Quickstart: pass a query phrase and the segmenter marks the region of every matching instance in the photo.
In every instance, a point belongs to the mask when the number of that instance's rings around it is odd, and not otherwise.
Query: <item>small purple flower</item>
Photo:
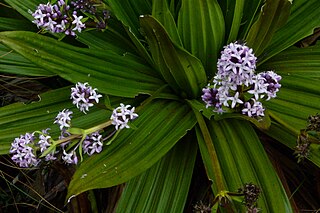
[[[84,16],[78,16],[74,14],[73,15],[74,19],[72,23],[73,24],[76,26],[71,30],[81,32],[83,28],[84,29],[85,28],[85,24],[82,23],[81,20],[83,17]]]
[[[63,154],[62,159],[65,163],[70,164],[77,164],[78,162],[78,158],[76,154],[75,150],[74,150],[69,153],[68,153],[64,150],[63,149]]]
[[[244,114],[250,117],[263,117],[265,109],[263,107],[261,102],[257,101],[253,98],[251,99],[253,103],[247,102],[244,103],[244,106],[242,110],[242,114]]]
[[[83,112],[86,113],[86,111],[89,111],[89,107],[91,107],[95,104],[93,103],[99,103],[99,98],[103,97],[95,91],[97,91],[97,89],[95,88],[93,89],[87,82],[85,83],[81,83],[79,82],[75,85],[76,86],[71,88],[71,99],[73,100],[73,104],[75,104],[78,109]]]
[[[266,93],[268,97],[267,100],[269,100],[276,97],[276,94],[279,90],[281,86],[282,85],[278,82],[280,81],[282,77],[279,75],[278,75],[272,71],[266,71],[268,72],[263,72],[258,74],[258,76],[262,78],[264,82],[265,86]]]
[[[242,104],[243,104],[243,102],[239,97],[239,92],[235,92],[237,93],[233,96],[228,98],[230,99],[228,100],[231,100],[232,101],[231,106],[231,108],[234,108],[235,107],[237,103]]]
[[[35,136],[34,138],[34,133],[26,133],[25,135],[21,135],[19,138],[15,138],[11,145],[10,153],[14,155],[10,158],[21,167],[27,167],[36,166],[39,164],[40,160],[38,160],[35,154],[34,143]]]
[[[39,146],[40,150],[41,154],[42,153],[49,148],[51,144],[50,142],[51,136],[47,135],[49,134],[48,131],[50,129],[44,129],[46,130],[42,130],[42,134],[39,134],[39,140],[37,144]],[[53,151],[49,153],[45,156],[45,161],[52,161],[58,159],[55,156],[55,151]]]
[[[115,125],[116,130],[126,128],[130,128],[128,124],[129,120],[132,120],[138,117],[138,114],[134,113],[135,109],[135,107],[133,107],[130,109],[128,108],[132,107],[130,105],[126,105],[126,106],[122,103],[121,102],[120,106],[113,110],[113,112],[110,119],[112,120],[112,124]]]
[[[74,113],[71,110],[67,109],[63,109],[63,110],[59,112],[55,119],[54,123],[55,123],[59,124],[60,128],[60,130],[62,130],[66,128],[69,128],[70,126],[72,116],[70,115]]]
[[[218,90],[215,88],[211,88],[209,84],[207,87],[202,89],[203,95],[201,96],[202,100],[206,103],[206,108],[211,107],[209,106],[219,107],[221,106],[221,102],[220,104],[218,96]]]
[[[99,153],[101,152],[103,147],[103,143],[101,142],[102,136],[99,132],[95,132],[87,136],[83,142],[83,147],[84,153],[88,154],[90,156],[95,153]]]

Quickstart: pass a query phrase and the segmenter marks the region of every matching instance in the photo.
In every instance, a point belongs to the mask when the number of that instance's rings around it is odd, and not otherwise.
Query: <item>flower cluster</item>
[[[214,77],[212,84],[208,84],[207,88],[203,88],[202,100],[206,103],[206,107],[214,107],[214,112],[221,113],[225,112],[225,108],[240,109],[242,113],[250,117],[259,117],[264,116],[264,109],[260,100],[261,99],[269,100],[276,97],[276,94],[281,86],[279,82],[282,77],[271,71],[263,72],[255,75],[256,63],[257,58],[253,55],[253,50],[245,45],[235,42],[225,46],[217,63],[217,73]]]
[[[116,131],[125,128],[130,128],[128,122],[138,117],[133,106],[130,110],[131,105],[125,105],[121,103],[113,112],[109,121],[98,125],[87,130],[82,130],[78,128],[73,128],[71,123],[73,112],[68,109],[64,109],[57,114],[53,123],[58,125],[61,132],[59,139],[55,140],[51,137],[47,129],[26,134],[14,139],[11,145],[10,153],[13,154],[12,160],[21,167],[28,167],[37,166],[41,161],[40,157],[44,157],[44,161],[51,161],[59,159],[68,164],[78,164],[78,155],[79,153],[82,161],[82,153],[86,154],[90,156],[96,153],[100,153],[103,149],[104,141],[113,136]],[[82,83],[78,82],[75,86],[71,88],[71,99],[73,100],[73,104],[81,111],[85,113],[96,103],[98,103],[102,95],[96,93],[97,89],[93,89],[88,83]],[[115,125],[115,129],[108,135],[110,131],[104,131],[105,128],[112,125]],[[108,145],[113,141],[111,140],[106,144]],[[103,133],[107,137],[103,138]]]
[[[135,109],[135,107],[133,107],[130,109],[128,109],[132,106],[128,105],[125,106],[125,105],[121,103],[120,106],[114,109],[112,114],[111,116],[112,124],[116,126],[115,127],[116,130],[126,128],[130,128],[128,124],[129,120],[132,120],[138,117],[138,114],[134,113]]]
[[[70,124],[73,112],[68,109],[63,109],[63,110],[59,112],[55,119],[54,123],[59,124],[60,130],[62,130],[66,128],[69,128],[70,126]]]
[[[261,190],[259,187],[254,184],[250,183],[247,183],[243,185],[243,187],[238,190],[238,192],[244,195],[244,204],[247,208],[247,212],[249,213],[258,212],[261,210],[258,208],[257,207],[257,203]]]
[[[320,116],[318,113],[315,115],[309,115],[307,125],[305,129],[301,129],[297,139],[297,144],[295,148],[294,146],[294,154],[297,158],[299,163],[309,156],[310,154],[310,145],[313,144],[320,144]]]
[[[80,82],[75,85],[76,86],[71,88],[71,99],[73,100],[73,104],[75,104],[78,109],[83,112],[86,113],[86,111],[89,111],[89,107],[91,107],[95,104],[93,103],[99,103],[99,98],[103,97],[95,91],[97,91],[97,89],[95,87],[94,89],[90,86],[89,86],[87,82],[85,83],[80,83]]]
[[[51,145],[50,142],[51,137],[48,134],[48,129],[45,129],[40,132],[26,133],[26,134],[14,139],[14,140],[11,145],[10,153],[13,154],[12,159],[15,163],[19,164],[20,167],[28,167],[37,166],[40,162],[41,160],[37,158],[37,152],[43,153],[47,148]],[[49,153],[45,156],[45,161],[55,160],[56,158],[54,155],[54,151]]]
[[[78,16],[77,11],[73,11],[70,16],[70,6],[66,4],[63,0],[57,0],[57,4],[53,4],[53,5],[48,2],[47,4],[40,4],[32,15],[36,19],[33,21],[39,28],[41,27],[50,32],[55,33],[65,33],[66,35],[70,35],[75,36],[76,31],[80,32],[85,28],[85,24],[82,22],[83,16]]]
[[[10,153],[14,155],[10,158],[21,167],[25,167],[36,166],[38,165],[39,161],[36,157],[36,155],[34,147],[33,148],[35,138],[33,133],[26,133],[25,135],[21,135],[19,138],[15,138],[11,145]]]
[[[103,3],[96,4],[95,2],[88,0],[83,0],[73,1],[68,6],[64,0],[58,0],[56,4],[52,4],[48,2],[47,4],[40,4],[34,12],[30,11],[35,20],[33,21],[37,26],[38,28],[42,28],[52,33],[63,33],[67,35],[75,36],[77,32],[81,32],[87,27],[85,23],[86,21],[90,26],[90,22],[88,21],[89,17],[83,17],[88,13],[95,17],[92,21],[95,21],[99,29],[103,29],[101,28],[102,24],[106,28],[106,20],[110,18],[109,12],[104,10],[98,12],[97,5],[101,4]],[[100,23],[103,22],[103,24]]]
[[[103,147],[102,136],[99,132],[95,132],[87,136],[83,142],[83,147],[84,153],[89,155],[90,156],[95,153],[99,153],[101,152]]]

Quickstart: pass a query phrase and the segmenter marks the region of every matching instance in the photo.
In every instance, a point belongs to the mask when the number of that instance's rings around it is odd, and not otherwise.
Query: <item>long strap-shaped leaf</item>
[[[292,76],[292,75],[304,77],[308,77],[320,79],[320,41],[316,45],[304,48],[298,48],[294,46],[288,49],[283,51],[270,59],[258,67],[261,70],[274,70],[278,73],[282,75],[288,75]],[[312,84],[305,84],[305,86],[317,86]],[[295,82],[299,84],[299,81]]]
[[[278,115],[283,120],[288,124],[284,125],[293,130],[297,133],[306,126],[306,122],[309,115],[314,115],[320,111],[320,99],[319,95],[320,85],[320,80],[298,77],[285,76],[285,77],[282,81],[282,87],[276,99],[264,103],[267,109],[271,110],[271,112]]]
[[[188,193],[193,171],[197,150],[197,144],[194,137],[189,137],[192,135],[186,135],[186,137],[179,142],[171,151],[152,167],[141,175],[138,176],[127,183],[118,205],[116,212],[122,213],[141,212],[163,212],[170,213],[168,212],[176,213],[183,212]]]
[[[142,15],[151,14],[151,9],[152,11],[150,0],[124,0],[120,1],[116,0],[104,0],[111,6],[112,10],[112,11],[119,20],[123,22],[126,26],[130,27],[130,30],[136,35],[134,36],[140,37],[139,28],[139,16]]]
[[[182,41],[185,49],[200,59],[204,66],[207,72],[207,76],[212,77],[216,69],[217,55],[222,47],[224,39],[225,33],[224,18],[219,5],[216,0],[186,0],[181,2],[181,8],[179,12],[178,23],[178,28],[180,35]]]
[[[159,69],[163,77],[176,91],[180,92],[182,96],[194,98],[194,97],[198,97],[201,91],[201,88],[205,86],[207,79],[206,74],[202,65],[200,61],[195,57],[177,45],[173,44],[169,36],[163,27],[156,19],[151,16],[141,16],[140,19],[141,25],[144,32],[147,40],[150,47],[151,52],[156,65]]]
[[[267,0],[261,9],[260,15],[258,19],[252,26],[246,38],[248,45],[254,49],[256,56],[259,56],[267,46],[273,35],[278,28],[284,24],[285,24],[289,16],[290,12],[291,5],[291,1],[287,0]]]
[[[140,174],[153,165],[163,156],[185,135],[187,130],[191,129],[195,125],[196,121],[192,112],[189,107],[178,102],[171,102],[163,100],[159,100],[150,103],[139,112],[139,117],[134,121],[134,125],[137,126],[138,130],[124,129],[109,147],[105,147],[103,152],[99,154],[90,157],[83,161],[75,173],[69,186],[68,197],[75,195],[87,190],[97,188],[105,188],[123,183]],[[87,174],[84,179],[83,176],[84,174]]]
[[[28,32],[0,32],[0,42],[7,46],[41,67],[59,75],[64,78],[72,82],[84,82],[88,81],[95,87],[99,88],[100,92],[112,95],[126,97],[133,97],[140,93],[150,94],[165,83],[157,77],[157,73],[142,60],[139,58],[130,54],[119,55],[111,51],[102,51],[75,47],[55,40],[51,38]]]
[[[28,12],[29,10],[34,11],[36,8],[40,3],[45,4],[49,1],[37,0],[30,0],[26,1],[14,0],[5,0],[8,4],[16,10],[22,15],[27,18],[27,19],[32,20],[34,19],[30,13]]]
[[[29,76],[52,76],[56,74],[38,66],[12,50],[0,44],[0,69],[2,73],[6,73],[15,74],[21,75],[21,74]]]
[[[307,36],[312,34],[314,29],[320,26],[319,19],[320,0],[307,0],[309,1],[301,0],[294,0],[290,15],[287,23],[276,32],[267,48],[265,50],[263,54],[262,53],[263,58],[259,58],[259,62],[257,63],[262,63],[268,59],[274,56],[278,53],[294,44]]]
[[[152,14],[164,27],[170,36],[171,40],[177,44],[181,46],[183,46],[180,38],[176,24],[173,16],[169,8],[168,2],[164,0],[155,0],[153,1]]]
[[[264,212],[293,212],[290,203],[281,183],[256,134],[249,122],[245,121],[231,120],[231,119],[218,122],[211,121],[209,124],[209,130],[211,130],[215,148],[218,155],[224,177],[229,191],[235,191],[245,183],[251,182],[258,185],[262,190],[262,196],[259,198],[258,205]]]
[[[272,132],[267,132],[270,136],[278,140],[287,146],[292,149],[296,146],[296,141],[301,129],[305,129],[307,124],[307,119],[310,115],[314,115],[320,112],[320,99],[319,95],[320,87],[320,80],[318,79],[304,78],[300,76],[285,76],[281,83],[283,84],[277,98],[269,102],[265,102],[264,104],[269,111],[271,116],[278,125],[270,130]],[[308,158],[317,165],[320,166],[319,144],[316,144],[311,146],[310,154]],[[292,136],[283,137],[288,134]],[[283,132],[287,131],[287,133]]]

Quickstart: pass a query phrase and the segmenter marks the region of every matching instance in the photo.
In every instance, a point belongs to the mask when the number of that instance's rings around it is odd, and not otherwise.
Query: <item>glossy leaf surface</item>
[[[179,92],[181,91],[183,96],[187,95],[187,96],[192,98],[200,96],[201,88],[205,85],[207,80],[205,72],[203,67],[200,61],[195,57],[180,47],[172,43],[169,36],[165,30],[158,21],[151,16],[144,16],[140,17],[141,25],[147,39],[148,43],[150,46],[150,50],[156,65],[157,65],[163,77],[175,90]]]
[[[139,113],[139,117],[134,121],[134,125],[137,126],[138,130],[127,129],[119,134],[115,141],[110,146],[105,148],[99,155],[95,155],[88,158],[81,164],[74,175],[69,187],[68,196],[76,195],[87,190],[97,188],[104,188],[117,185],[123,183],[140,174],[144,171],[149,168],[168,152],[191,128],[195,125],[196,121],[189,107],[178,102],[171,102],[163,100],[154,101],[143,107]],[[84,174],[88,174],[83,178]]]
[[[218,57],[218,53],[223,45],[225,33],[225,27],[224,18],[220,6],[216,0],[205,0],[203,1],[192,0],[188,1],[182,1],[178,19],[178,29],[184,48],[201,60],[202,63],[207,73],[207,76],[212,77],[215,72],[216,66],[216,62]]]
[[[255,55],[259,56],[267,46],[273,35],[278,28],[284,24],[285,24],[290,14],[291,2],[287,0],[267,0],[263,6],[262,6],[260,14],[258,20],[252,25],[250,30],[246,38],[246,41],[249,46],[254,49]]]
[[[170,212],[174,213],[183,212],[192,176],[197,151],[197,147],[193,137],[188,135],[178,143],[175,147],[153,166],[145,172],[129,181],[126,185],[118,205],[116,212],[162,212]]]
[[[84,82],[89,81],[92,86],[98,87],[101,92],[116,96],[129,97],[133,97],[140,93],[150,94],[164,84],[157,76],[156,72],[150,67],[144,64],[145,62],[140,58],[130,54],[119,55],[111,51],[104,51],[104,52],[71,46],[47,37],[28,32],[0,32],[0,42],[12,49],[39,66],[52,72],[72,82]]]

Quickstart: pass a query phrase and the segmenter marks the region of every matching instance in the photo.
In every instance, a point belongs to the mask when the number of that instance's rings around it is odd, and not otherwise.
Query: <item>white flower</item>
[[[75,104],[78,109],[83,112],[86,113],[86,111],[89,111],[89,107],[91,107],[95,104],[93,103],[99,103],[99,98],[103,97],[101,96],[103,95],[96,93],[97,89],[95,88],[93,89],[87,82],[85,83],[81,83],[79,82],[75,85],[76,86],[71,88],[71,97],[69,97],[73,100],[73,104]]]
[[[130,128],[130,126],[128,124],[129,120],[132,120],[138,117],[138,114],[134,113],[135,109],[133,106],[132,109],[128,109],[132,106],[128,105],[124,105],[122,102],[120,105],[120,106],[113,110],[113,112],[110,119],[112,120],[112,124],[115,125],[116,130],[126,128]]]
[[[244,102],[240,99],[239,98],[239,92],[235,92],[237,93],[233,96],[235,97],[229,97],[228,99],[232,101],[231,106],[231,108],[234,108],[235,107],[237,103],[241,104]]]
[[[54,123],[55,123],[59,124],[60,128],[60,130],[63,130],[65,128],[69,128],[70,126],[71,118],[73,117],[70,115],[74,113],[68,109],[63,109],[63,110],[59,112],[55,119]]]
[[[64,163],[73,164],[77,164],[78,160],[77,156],[74,150],[69,153],[67,153],[64,149],[63,152],[62,160],[66,162]]]
[[[78,30],[78,32],[81,32],[82,28],[85,28],[85,24],[82,23],[81,20],[83,17],[84,16],[78,16],[74,14],[73,15],[74,19],[72,23],[73,24],[77,25],[71,30],[75,31]]]

